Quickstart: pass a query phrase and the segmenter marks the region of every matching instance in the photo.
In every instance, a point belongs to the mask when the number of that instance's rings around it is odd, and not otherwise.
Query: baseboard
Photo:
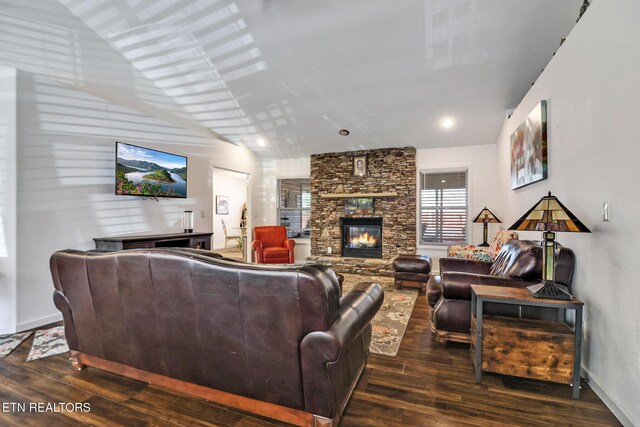
[[[635,425],[627,414],[620,407],[607,393],[598,383],[588,368],[583,365],[582,370],[586,373],[589,380],[589,386],[603,402],[611,411],[618,420],[626,427],[631,427]]]
[[[15,333],[16,332],[16,328],[15,325],[3,325],[5,326],[0,326],[0,335],[11,334]]]
[[[54,314],[27,321],[18,323],[16,326],[16,331],[22,331],[31,329],[35,328],[52,323],[57,322],[62,320],[62,313],[56,313]]]

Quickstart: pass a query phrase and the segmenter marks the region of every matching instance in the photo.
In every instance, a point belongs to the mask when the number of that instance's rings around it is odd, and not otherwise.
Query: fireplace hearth
[[[345,257],[374,258],[382,258],[382,218],[340,218],[341,228],[341,255]]]

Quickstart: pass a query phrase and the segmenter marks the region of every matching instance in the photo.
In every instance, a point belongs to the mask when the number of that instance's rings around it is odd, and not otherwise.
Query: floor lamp
[[[592,233],[589,229],[578,219],[550,192],[544,197],[509,228],[510,230],[527,231],[542,231],[543,262],[542,283],[530,286],[526,288],[534,297],[569,300],[573,298],[567,291],[564,286],[556,284],[554,280],[555,272],[555,251],[556,247],[555,232],[575,232]]]

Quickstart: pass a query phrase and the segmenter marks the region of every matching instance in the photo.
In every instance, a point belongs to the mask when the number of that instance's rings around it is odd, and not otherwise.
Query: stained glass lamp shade
[[[533,296],[541,298],[566,299],[571,299],[572,297],[563,286],[554,283],[555,267],[555,232],[577,232],[590,233],[592,232],[554,196],[550,192],[544,197],[509,228],[510,230],[527,231],[543,231],[543,237],[542,243],[543,249],[543,262],[542,283],[526,287]]]
[[[490,245],[487,243],[488,233],[488,223],[502,223],[490,210],[485,207],[475,218],[472,222],[477,223],[484,223],[483,234],[483,242],[477,246],[485,247]]]

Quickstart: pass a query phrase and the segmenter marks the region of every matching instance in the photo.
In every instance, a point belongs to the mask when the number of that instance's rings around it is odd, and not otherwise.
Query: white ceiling
[[[411,145],[422,148],[495,143],[507,110],[516,106],[574,25],[582,0],[227,0],[59,0],[190,114],[194,121],[231,141],[242,141],[263,158],[296,158],[316,153]],[[445,115],[455,117],[456,125],[448,131],[438,124]],[[345,128],[352,133],[347,137],[338,136],[338,130]],[[257,140],[265,138],[267,147],[258,146]]]

